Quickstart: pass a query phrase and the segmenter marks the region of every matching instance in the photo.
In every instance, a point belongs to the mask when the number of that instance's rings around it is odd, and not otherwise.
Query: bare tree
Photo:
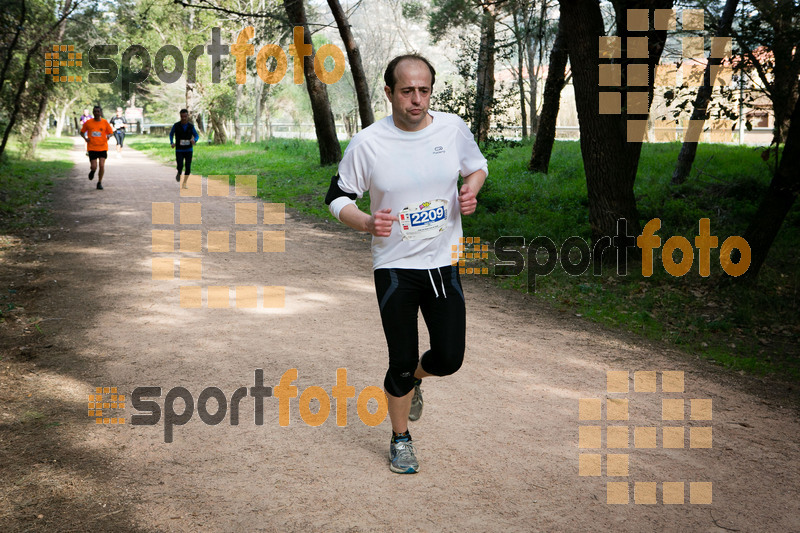
[[[704,83],[698,90],[695,100],[691,121],[705,121],[714,85],[711,75],[712,69],[720,67],[723,57],[713,57],[721,54],[711,54],[704,72]],[[684,183],[692,167],[695,158],[698,143],[688,139],[684,139],[672,177],[672,184],[676,185]],[[726,37],[730,35],[732,24],[739,0],[727,0],[721,16],[716,33],[717,37]]]
[[[372,108],[369,89],[365,73],[362,64],[360,52],[351,31],[349,21],[338,0],[328,0],[328,4],[332,12],[345,47],[350,65],[354,83],[362,129],[367,127],[374,122],[374,116]]]
[[[529,170],[538,172],[547,173],[555,137],[556,129],[556,123],[560,105],[560,96],[565,83],[565,72],[568,56],[564,25],[559,23],[558,33],[550,53],[550,60],[547,79],[545,84],[542,111],[534,144],[532,150],[531,159],[528,166]]]
[[[313,47],[311,43],[311,35],[308,28],[303,0],[285,0],[284,7],[289,19],[293,25],[303,28],[304,45],[310,48],[311,53],[304,56],[303,69],[307,89],[311,103],[313,116],[320,154],[320,161],[323,166],[337,163],[341,158],[341,148],[336,135],[335,124],[329,101],[325,84],[318,79],[314,71],[313,60]],[[296,69],[300,65],[295,65]]]
[[[672,9],[673,0],[618,0],[613,4],[616,16],[617,37],[620,43],[626,43],[629,36],[647,37],[648,55],[647,59],[629,58],[627,54],[620,54],[622,59],[611,59],[612,63],[598,64],[598,44],[605,35],[604,20],[597,0],[561,0],[561,23],[565,28],[580,128],[580,142],[587,182],[590,222],[593,246],[617,234],[619,221],[625,221],[630,234],[638,234],[640,227],[633,187],[637,172],[644,131],[640,126],[646,123],[653,90],[653,77],[649,75],[660,59],[666,39],[666,29],[654,30],[652,25],[632,31],[628,23],[629,9],[648,9],[648,20],[652,20],[653,8]],[[603,80],[605,93],[610,93],[612,98],[623,97],[619,89],[624,87],[627,99],[647,97],[647,105],[633,113],[624,108],[618,113],[599,113],[601,66],[603,71],[613,81]],[[600,260],[605,256],[596,253],[595,260]],[[606,253],[605,258],[610,261],[611,255]],[[625,248],[632,252],[635,247]]]

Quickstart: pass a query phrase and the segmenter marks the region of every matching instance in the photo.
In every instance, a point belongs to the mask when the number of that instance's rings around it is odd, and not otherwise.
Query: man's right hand
[[[171,143],[171,148],[175,148],[175,144],[173,143]]]
[[[391,235],[392,227],[393,223],[399,220],[398,217],[391,215],[391,208],[385,208],[374,213],[367,221],[366,226],[367,231],[374,236],[379,237],[387,237]]]

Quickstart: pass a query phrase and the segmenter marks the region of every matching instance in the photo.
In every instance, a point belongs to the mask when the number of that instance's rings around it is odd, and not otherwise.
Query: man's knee
[[[463,362],[464,352],[463,346],[462,347],[446,348],[436,352],[428,351],[423,355],[421,364],[424,371],[436,376],[446,376],[456,373],[461,367]]]
[[[415,378],[414,374],[416,370],[417,363],[409,361],[408,363],[401,365],[391,365],[386,374],[384,382],[384,387],[389,394],[396,397],[402,397],[409,393],[414,387]]]

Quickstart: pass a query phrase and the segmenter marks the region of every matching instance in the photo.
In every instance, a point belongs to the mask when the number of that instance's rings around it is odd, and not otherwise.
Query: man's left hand
[[[463,184],[460,190],[458,199],[460,204],[460,210],[462,215],[471,215],[475,211],[477,204],[476,194],[473,192],[468,184]]]

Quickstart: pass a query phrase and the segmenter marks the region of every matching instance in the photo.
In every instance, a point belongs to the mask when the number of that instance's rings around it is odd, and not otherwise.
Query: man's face
[[[396,83],[393,91],[386,85],[385,92],[392,105],[392,115],[395,125],[400,129],[406,131],[419,131],[428,125],[427,119],[432,89],[430,71],[426,64],[421,61],[408,59],[400,62],[396,67],[394,72]]]
[[[182,124],[186,124],[188,121],[188,113],[180,113],[180,120]]]
[[[94,107],[96,108],[93,108],[93,112],[94,118],[99,121],[102,115],[102,109],[98,107]]]
[[[122,110],[121,108],[117,108],[116,113],[117,116],[120,117],[122,116]]]

